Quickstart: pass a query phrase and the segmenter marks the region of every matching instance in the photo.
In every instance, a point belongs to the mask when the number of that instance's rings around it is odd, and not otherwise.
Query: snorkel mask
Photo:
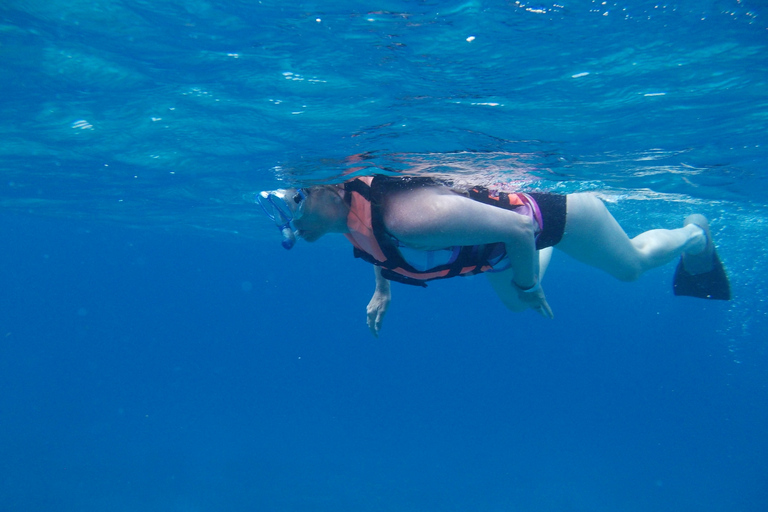
[[[290,222],[302,218],[304,203],[308,195],[308,191],[300,188],[291,193],[288,190],[282,189],[271,191],[262,191],[256,197],[256,202],[260,205],[264,212],[275,224],[281,232],[283,236],[282,246],[286,249],[291,249],[295,244],[296,240],[296,236]]]

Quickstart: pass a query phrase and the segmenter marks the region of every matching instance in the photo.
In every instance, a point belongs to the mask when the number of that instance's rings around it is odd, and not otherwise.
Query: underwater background
[[[0,511],[114,512],[297,511],[591,511],[768,511],[768,251],[768,5],[757,0],[609,1],[403,1],[2,0],[0,12]],[[556,319],[507,312],[483,277],[452,279],[421,289],[393,284],[393,300],[379,340],[369,335],[364,309],[373,291],[373,274],[341,236],[282,250],[279,234],[253,201],[258,190],[342,181],[346,175],[374,173],[439,175],[464,182],[505,182],[527,190],[596,191],[632,237],[647,229],[679,226],[692,211],[707,214],[733,289],[732,302],[707,301],[671,295],[673,264],[650,272],[633,284],[619,283],[556,252],[543,284]]]

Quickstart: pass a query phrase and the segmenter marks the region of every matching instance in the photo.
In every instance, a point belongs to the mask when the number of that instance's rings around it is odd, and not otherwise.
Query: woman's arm
[[[537,258],[535,246],[533,221],[528,217],[508,210],[481,203],[441,188],[431,187],[396,193],[387,198],[385,222],[388,231],[401,242],[417,249],[430,250],[456,246],[467,246],[502,242],[506,244],[507,251],[515,276],[515,282],[521,288],[529,288],[537,283]]]
[[[381,275],[381,267],[374,266],[375,280],[375,291],[367,307],[367,324],[373,335],[377,338],[381,328],[382,322],[391,301],[391,295],[390,282]]]
[[[439,187],[431,187],[400,192],[387,198],[385,222],[388,231],[403,243],[418,249],[428,250],[456,246],[464,246],[505,242],[513,279],[508,283],[526,304],[546,316],[551,317],[551,311],[539,286],[538,269],[538,255],[535,247],[534,224],[529,217],[504,209],[481,203]]]

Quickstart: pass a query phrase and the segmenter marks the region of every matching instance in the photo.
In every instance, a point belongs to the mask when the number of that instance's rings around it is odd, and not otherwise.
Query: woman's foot
[[[702,230],[704,241],[692,242],[688,251],[684,252],[675,272],[673,287],[674,294],[708,299],[725,300],[730,300],[731,296],[729,280],[716,251],[711,235],[707,219],[703,215],[695,214],[685,218],[684,226],[694,225]]]
[[[685,269],[689,274],[694,275],[702,274],[711,271],[714,265],[714,258],[715,248],[712,239],[707,219],[702,214],[692,214],[685,219],[683,226],[694,225],[702,230],[704,239],[703,242],[693,244],[689,251],[684,252],[682,256],[683,265]]]

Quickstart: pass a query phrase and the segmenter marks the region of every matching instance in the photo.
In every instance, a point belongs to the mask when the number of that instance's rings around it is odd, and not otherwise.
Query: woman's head
[[[325,234],[332,232],[344,233],[348,231],[347,224],[347,216],[350,208],[345,203],[338,187],[331,185],[325,185],[304,189],[307,196],[300,206],[301,215],[295,216],[293,223],[297,231],[297,235],[310,242],[314,242]]]
[[[309,188],[282,189],[271,191],[261,191],[256,198],[258,203],[262,208],[267,216],[273,221],[283,235],[283,246],[287,249],[292,249],[297,235],[310,242],[313,242],[329,232],[347,233],[347,216],[350,210],[343,198],[343,193],[341,188],[331,185],[326,185]]]

